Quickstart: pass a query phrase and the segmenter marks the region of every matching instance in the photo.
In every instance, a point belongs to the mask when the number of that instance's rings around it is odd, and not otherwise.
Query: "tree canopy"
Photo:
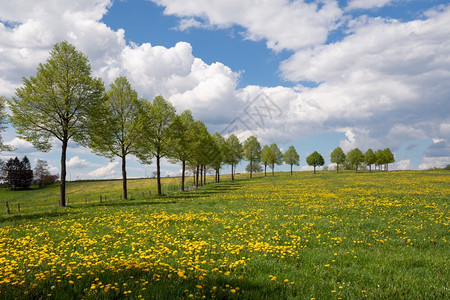
[[[170,156],[173,136],[172,125],[176,115],[175,113],[175,109],[170,102],[166,100],[161,96],[156,96],[151,103],[147,101],[143,101],[142,110],[139,123],[141,134],[139,140],[137,140],[137,148],[136,155],[143,163],[150,164],[152,158],[156,158],[157,170],[157,181],[158,195],[162,194],[161,186],[160,165],[161,158]]]
[[[260,144],[255,136],[251,136],[244,142],[243,151],[243,155],[246,160],[249,161],[250,167],[249,166],[250,174],[250,178],[252,178],[252,174],[254,169],[253,164],[258,164],[260,160],[261,148]]]
[[[341,147],[336,147],[332,152],[330,156],[330,160],[332,163],[336,163],[337,167],[336,169],[338,173],[339,171],[339,164],[343,164],[345,162],[346,158],[346,156],[344,152]]]
[[[29,78],[23,78],[23,86],[18,88],[15,96],[9,102],[12,113],[12,122],[20,137],[32,143],[34,147],[42,151],[49,151],[52,146],[51,142],[54,137],[61,142],[61,177],[59,206],[65,206],[66,158],[67,143],[72,139],[78,142],[85,140],[88,133],[88,120],[90,115],[96,115],[103,100],[104,85],[101,79],[91,78],[91,69],[87,57],[82,53],[76,50],[74,46],[65,41],[55,45],[50,53],[50,56],[44,64],[39,64],[36,75]]]
[[[314,175],[316,172],[316,166],[323,166],[325,162],[324,159],[321,154],[320,154],[316,151],[313,152],[313,153],[309,155],[306,159],[307,164],[314,167]]]
[[[118,156],[121,160],[122,168],[123,192],[123,199],[127,199],[127,183],[126,160],[127,155],[137,153],[136,145],[142,133],[139,127],[139,116],[142,104],[138,99],[138,95],[136,91],[132,89],[131,85],[125,77],[119,77],[110,85],[110,89],[105,94],[105,100],[101,105],[99,113],[93,116],[89,120],[89,138],[88,145],[94,153],[113,159]]]
[[[293,170],[292,169],[293,165],[299,166],[300,162],[299,163],[300,157],[296,150],[295,151],[295,147],[291,145],[285,153],[284,152],[283,159],[285,163],[290,165],[290,169],[291,175],[293,174]]]
[[[360,149],[358,148],[356,148],[352,150],[347,154],[347,157],[351,165],[353,165],[356,173],[358,170],[359,165],[363,162],[364,162],[364,156]]]

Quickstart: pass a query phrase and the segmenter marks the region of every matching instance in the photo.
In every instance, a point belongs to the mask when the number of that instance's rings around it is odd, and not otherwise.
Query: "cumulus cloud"
[[[68,168],[81,169],[91,166],[91,162],[90,164],[86,159],[82,159],[78,156],[74,156],[70,158],[66,165],[67,165]]]
[[[384,7],[394,1],[390,0],[350,0],[348,4],[346,9],[348,10],[357,9],[366,9],[377,8]]]
[[[165,7],[165,14],[177,16],[181,18],[179,29],[186,29],[190,27],[210,27],[225,28],[238,25],[244,28],[243,37],[252,40],[266,39],[267,47],[276,51],[287,49],[293,50],[324,43],[327,39],[329,31],[336,28],[342,13],[336,1],[322,1],[318,2],[277,0],[267,1],[249,0],[245,1],[233,0],[224,1],[220,0],[151,0],[157,4]]]
[[[236,120],[240,121],[242,138],[254,133],[264,143],[286,143],[298,138],[325,132],[343,132],[347,138],[340,142],[345,152],[358,146],[362,150],[390,147],[394,150],[404,142],[425,138],[435,138],[447,141],[450,134],[449,110],[450,78],[450,6],[442,6],[426,13],[423,19],[406,22],[365,16],[355,19],[344,16],[336,1],[228,1],[158,0],[152,1],[165,8],[165,14],[180,17],[180,31],[195,27],[212,28],[225,28],[237,25],[242,29],[244,38],[252,40],[265,40],[268,48],[278,51],[287,49],[295,53],[281,64],[280,71],[284,79],[297,83],[296,88],[249,86],[237,89],[240,73],[219,62],[208,64],[192,54],[192,46],[184,41],[167,48],[146,43],[140,45],[126,43],[124,30],[112,30],[100,21],[112,4],[110,0],[90,1],[63,1],[56,6],[52,0],[35,1],[1,1],[0,8],[0,92],[11,97],[22,76],[34,75],[37,64],[45,60],[52,45],[66,39],[89,56],[94,74],[109,83],[120,75],[126,75],[141,96],[151,99],[158,94],[168,98],[180,111],[191,108],[195,117],[206,122],[209,128],[220,132]],[[271,116],[264,108],[258,107],[266,115],[262,124],[244,110],[262,93],[282,111]],[[364,9],[388,5],[390,1],[354,1],[349,2],[347,9]],[[329,33],[345,23],[348,30],[342,40],[331,44],[326,44]],[[300,85],[304,80],[317,82],[317,86],[309,88]],[[30,145],[20,144],[22,150]],[[428,149],[429,155],[437,149]]]
[[[109,162],[107,166],[101,167],[92,171],[87,174],[87,178],[98,179],[100,178],[105,179],[112,179],[117,178],[119,177],[119,173],[117,169],[119,162]]]
[[[394,170],[411,170],[412,168],[412,164],[410,160],[408,159],[404,160],[402,160],[394,163],[392,167],[389,169]]]

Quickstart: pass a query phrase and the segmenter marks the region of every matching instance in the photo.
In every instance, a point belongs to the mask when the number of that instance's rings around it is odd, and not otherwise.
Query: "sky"
[[[228,0],[70,0],[20,0],[12,1],[0,0],[0,95],[12,98],[23,77],[35,76],[37,66],[48,58],[49,52],[56,43],[66,40],[88,56],[94,76],[102,78],[107,88],[117,76],[126,76],[139,95],[151,101],[156,95],[161,95],[176,107],[178,114],[189,108],[195,118],[204,122],[211,133],[218,132],[224,135],[235,133],[242,141],[254,134],[262,145],[276,143],[284,151],[293,144],[300,155],[300,165],[297,170],[310,170],[305,161],[307,155],[315,151],[321,152],[328,166],[331,151],[339,145],[346,152],[357,147],[363,151],[391,148],[397,162],[389,168],[395,170],[442,167],[450,163],[450,2],[438,0],[321,0],[248,0],[244,1]],[[90,150],[71,141],[67,154],[68,180],[121,178],[120,160],[110,160],[92,154]],[[17,149],[0,154],[2,159],[27,155],[32,163],[39,159],[47,160],[53,173],[59,173],[60,144],[55,140],[49,153],[40,152],[18,136],[10,125],[2,134],[3,140]],[[128,160],[128,176],[133,177],[151,176],[156,164],[143,166],[131,155]],[[164,176],[180,175],[180,167],[164,161],[162,167]],[[238,172],[244,170],[246,161],[238,165]],[[289,166],[277,166],[275,170],[288,170]]]

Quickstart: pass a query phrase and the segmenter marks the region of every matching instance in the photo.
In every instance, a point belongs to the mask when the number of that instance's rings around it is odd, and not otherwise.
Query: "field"
[[[450,171],[398,171],[393,172],[354,173],[313,172],[279,173],[265,178],[259,175],[251,180],[242,174],[233,182],[227,180],[218,184],[211,183],[197,190],[160,197],[146,195],[155,188],[152,180],[130,180],[135,200],[119,201],[120,181],[83,182],[69,183],[69,208],[57,208],[58,186],[15,193],[0,189],[1,204],[10,198],[13,214],[7,216],[3,206],[0,216],[0,299],[54,298],[59,299],[203,299],[361,299],[450,299],[449,274],[449,227]],[[108,195],[107,200],[99,203],[99,195]],[[21,203],[21,213],[17,212],[17,203]]]

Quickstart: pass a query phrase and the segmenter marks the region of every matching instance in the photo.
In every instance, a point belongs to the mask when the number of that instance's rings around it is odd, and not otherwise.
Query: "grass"
[[[47,298],[64,299],[141,299],[198,299],[205,298],[228,299],[238,298],[249,299],[351,299],[355,298],[422,299],[444,299],[449,297],[448,245],[449,227],[450,173],[445,171],[401,171],[395,172],[349,173],[320,172],[315,175],[311,172],[281,173],[266,178],[259,175],[250,180],[243,174],[233,182],[228,180],[217,184],[212,183],[189,193],[174,193],[160,197],[137,197],[133,200],[119,201],[121,181],[79,182],[69,184],[72,199],[68,208],[57,208],[57,188],[52,187],[24,192],[28,206],[20,213],[0,216],[0,298],[11,299]],[[129,187],[136,189],[135,195],[154,188],[152,180],[133,180]],[[111,194],[106,203],[95,201],[84,204],[84,197],[89,194],[94,199],[105,191]],[[11,196],[11,192],[0,190],[2,203],[5,195]]]

